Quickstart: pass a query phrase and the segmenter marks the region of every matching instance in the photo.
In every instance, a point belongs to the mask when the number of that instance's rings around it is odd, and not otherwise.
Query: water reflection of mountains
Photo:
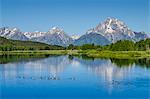
[[[80,63],[91,66],[99,66],[101,64],[105,63],[105,61],[109,61],[119,67],[125,67],[132,66],[136,65],[137,66],[149,68],[150,66],[150,58],[136,59],[118,59],[112,58],[108,59],[104,58],[96,58],[84,56],[70,56],[69,54],[68,58],[70,61],[74,61],[74,60],[79,62]],[[6,64],[12,62],[25,62],[41,60],[45,58],[52,57],[56,57],[59,55],[47,55],[41,54],[43,55],[38,55],[34,54],[36,55],[0,55],[0,64]],[[61,63],[61,60],[57,60],[59,61],[55,63]]]
[[[85,69],[89,72],[98,75],[96,76],[100,76],[99,78],[106,82],[113,82],[115,79],[120,80],[124,78],[131,78],[128,76],[131,76],[134,70],[138,70],[139,67],[141,72],[145,72],[142,70],[148,70],[150,62],[150,60],[149,58],[145,59],[127,60],[113,59],[105,59],[91,58],[84,56],[46,56],[42,56],[42,55],[37,57],[35,56],[0,56],[0,62],[4,64],[0,64],[0,74],[1,72],[0,78],[2,78],[4,82],[5,81],[8,79],[14,79],[15,77],[24,78],[41,78],[58,77],[62,74],[66,75],[65,72],[65,70],[71,70],[66,68],[73,67],[83,68]],[[72,77],[70,75],[66,77]],[[138,73],[136,74],[133,75],[138,75]]]
[[[7,65],[6,63],[5,64],[0,64],[0,74],[1,72],[0,78],[3,78],[4,82],[7,79],[12,79],[16,77],[28,78],[32,77],[30,78],[36,78],[51,77],[51,76],[53,77],[58,76],[56,75],[64,71],[68,65],[69,64],[69,60],[65,60],[67,59],[67,56],[47,56],[45,57],[43,56],[36,58],[32,56],[33,57],[25,56],[26,57],[20,56],[22,57],[15,56],[5,56],[5,57],[2,58],[6,58],[5,61],[5,62],[7,61],[6,60],[10,60],[8,61]],[[7,58],[9,57],[9,58],[13,58],[15,57],[16,59],[16,61],[10,59]],[[2,60],[1,62],[3,63]]]

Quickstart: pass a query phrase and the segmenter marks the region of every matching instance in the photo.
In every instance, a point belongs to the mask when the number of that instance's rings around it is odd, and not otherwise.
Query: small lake
[[[101,99],[146,99],[150,98],[150,58],[140,59],[135,60],[121,59],[103,59],[91,58],[84,56],[51,56],[47,55],[35,56],[15,56],[1,55],[0,58],[0,98],[3,99]]]

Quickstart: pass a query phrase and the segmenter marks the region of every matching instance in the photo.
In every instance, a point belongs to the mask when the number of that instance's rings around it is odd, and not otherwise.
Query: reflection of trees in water
[[[43,54],[42,55],[34,54],[30,55],[26,54],[27,55],[0,55],[0,64],[4,64],[12,62],[16,62],[27,61],[32,61],[45,58],[49,57],[51,55],[47,55]]]
[[[74,57],[72,55],[68,55],[68,59],[72,61]]]
[[[25,54],[27,55],[0,55],[0,64],[4,64],[12,62],[25,62],[32,61],[36,61],[40,59],[46,58],[52,56],[50,55],[43,54],[41,55],[35,54],[31,55]],[[150,65],[150,58],[138,59],[118,59],[112,58],[110,59],[112,63],[116,64],[118,67],[123,67],[132,66],[134,64],[142,67],[146,67],[148,68],[150,67],[149,63]],[[83,55],[81,56],[77,56],[75,57],[81,58],[86,61],[88,61],[89,59],[90,62],[95,60],[96,59],[98,58],[90,57],[85,56],[87,55]],[[69,55],[68,58],[70,61],[71,62],[73,60],[74,56]],[[105,59],[109,59],[107,58],[100,58],[99,60]],[[57,57],[57,55],[53,55],[52,57]]]
[[[112,60],[110,61],[116,65],[116,66],[120,67],[124,67],[133,66],[135,64],[137,66],[143,67],[150,68],[150,64],[149,66],[150,62],[150,58],[146,58],[136,59],[123,59],[109,58],[99,58],[89,57],[85,55],[81,55],[83,56],[78,56],[78,58],[83,58],[81,59],[93,61],[98,59],[99,60]]]
[[[94,60],[94,57],[87,57],[86,55],[82,55],[82,59],[87,60]]]
[[[150,66],[150,58],[136,59],[117,59],[111,58],[113,59],[110,59],[112,63],[116,64],[118,67],[125,67],[132,66],[134,64],[137,66],[149,68]]]
[[[136,63],[137,65],[145,67],[150,68],[150,58],[145,58],[143,59],[139,59],[135,61],[135,65]]]
[[[126,67],[131,66],[136,62],[132,59],[118,59],[112,58],[110,59],[112,63],[116,64],[116,66],[121,67]]]

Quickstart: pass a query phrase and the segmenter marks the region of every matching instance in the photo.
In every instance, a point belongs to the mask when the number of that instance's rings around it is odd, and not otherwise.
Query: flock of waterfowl
[[[31,76],[31,77],[20,76],[15,77],[18,79],[22,79],[27,80],[25,79],[38,80],[63,80],[63,79],[57,76],[43,76],[35,77]],[[125,82],[127,83],[123,82],[125,83],[119,81],[113,80],[107,84],[111,85],[109,84],[114,85],[118,85],[116,86],[124,84],[127,85],[133,85],[133,83],[129,82]],[[76,80],[76,78],[74,77],[70,77],[66,78],[66,80]]]
[[[15,78],[21,79],[25,79],[38,80],[61,80],[61,78],[56,76],[51,76],[45,77],[47,76],[43,77],[45,76],[35,77],[28,77],[22,76],[18,76]],[[69,77],[65,79],[72,80],[76,80],[76,78],[74,77]]]
[[[125,86],[133,85],[133,83],[129,81],[125,82],[121,81],[113,80],[108,84],[111,85],[117,86],[120,85],[127,85]]]

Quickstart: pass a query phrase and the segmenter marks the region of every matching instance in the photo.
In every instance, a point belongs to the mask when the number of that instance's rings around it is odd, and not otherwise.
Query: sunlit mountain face
[[[21,40],[25,41],[26,40],[30,40],[24,35],[23,31],[22,33],[18,28],[12,28],[12,29],[8,27],[2,27],[4,28],[0,28],[0,36],[5,37],[9,39],[17,40]]]
[[[103,22],[99,24],[94,28],[89,30],[89,31],[86,32],[89,33],[97,33],[102,35],[107,38],[107,39],[113,43],[119,40],[130,40],[136,42],[136,41],[148,38],[148,35],[144,34],[146,33],[138,32],[139,33],[132,31],[134,30],[132,30],[122,21],[118,19],[109,17],[110,18],[108,18]],[[140,35],[142,36],[138,37],[136,36]]]

